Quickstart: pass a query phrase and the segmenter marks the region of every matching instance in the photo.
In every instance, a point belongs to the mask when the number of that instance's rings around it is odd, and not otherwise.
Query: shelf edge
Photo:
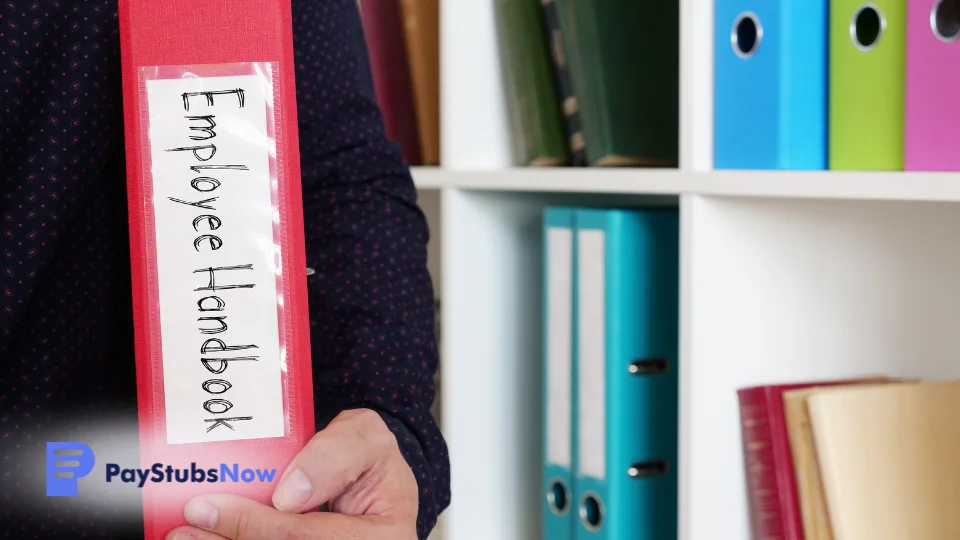
[[[418,189],[453,189],[512,192],[542,192],[641,195],[647,194],[696,195],[765,198],[803,198],[845,200],[871,200],[947,202],[960,202],[960,172],[846,171],[689,171],[675,169],[585,168],[517,168],[494,171],[463,171],[429,167],[412,167],[412,173]]]

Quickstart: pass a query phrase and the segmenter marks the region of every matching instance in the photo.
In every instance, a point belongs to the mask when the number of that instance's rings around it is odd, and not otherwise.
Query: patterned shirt
[[[45,497],[45,441],[93,439],[121,459],[137,460],[136,389],[133,344],[117,0],[1,0],[0,17],[0,318],[0,538],[142,538],[142,525],[136,516],[138,490],[110,490],[79,497]],[[427,227],[410,174],[395,143],[387,139],[374,93],[356,0],[294,0],[293,16],[307,263],[315,272],[308,279],[315,399],[318,430],[343,409],[366,407],[378,411],[394,432],[419,484],[419,536],[424,539],[450,500],[448,451],[431,411],[437,362],[432,284],[426,268]]]

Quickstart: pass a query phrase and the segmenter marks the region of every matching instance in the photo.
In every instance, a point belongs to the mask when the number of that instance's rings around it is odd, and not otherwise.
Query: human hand
[[[417,540],[418,487],[415,478],[400,451],[395,437],[377,413],[366,409],[344,411],[309,442],[282,475],[272,499],[273,508],[242,497],[220,494],[200,496],[190,500],[185,507],[184,517],[192,526],[179,527],[168,534],[166,540],[272,540],[280,538],[308,538],[320,540]],[[328,512],[311,512],[326,503]]]

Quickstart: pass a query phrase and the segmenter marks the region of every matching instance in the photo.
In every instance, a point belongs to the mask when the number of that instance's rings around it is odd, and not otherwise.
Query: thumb
[[[342,412],[323,430],[315,435],[284,472],[271,501],[277,509],[287,512],[305,512],[344,494],[352,486],[369,471],[378,471],[373,476],[379,484],[385,476],[396,475],[399,463],[406,467],[394,436],[378,414],[370,410],[359,409]],[[379,487],[378,493],[392,504],[408,499],[416,500],[417,496],[415,480],[409,471],[410,482],[396,482],[397,478],[390,478]],[[389,505],[374,505],[356,513],[385,514]],[[412,493],[406,493],[403,488],[411,485]]]

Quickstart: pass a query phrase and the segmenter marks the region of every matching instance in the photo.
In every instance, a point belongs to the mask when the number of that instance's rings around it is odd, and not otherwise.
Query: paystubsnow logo
[[[133,468],[124,468],[114,463],[106,463],[105,468],[105,479],[107,483],[117,482],[134,483],[142,489],[147,482],[158,483],[227,483],[271,483],[276,476],[276,469],[259,469],[241,468],[239,464],[231,464],[221,463],[218,468],[199,468],[195,463],[191,463],[189,468],[177,468],[157,462],[147,469]],[[76,442],[47,442],[46,471],[47,496],[76,496],[78,492],[78,480],[89,475],[93,470],[95,462],[95,455],[92,449],[84,443]]]
[[[196,463],[191,463],[189,468],[176,468],[156,462],[150,469],[122,469],[119,465],[111,463],[106,465],[106,482],[114,482],[117,478],[124,483],[135,483],[142,488],[149,481],[154,483],[171,482],[185,483],[189,482],[196,483],[238,482],[249,483],[257,482],[262,483],[271,483],[276,475],[276,469],[240,469],[238,464],[220,464],[219,469],[215,468],[203,469],[197,467]]]
[[[95,457],[91,448],[85,444],[77,442],[48,442],[46,454],[46,486],[47,496],[76,496],[78,489],[78,479],[86,476],[94,469]]]

